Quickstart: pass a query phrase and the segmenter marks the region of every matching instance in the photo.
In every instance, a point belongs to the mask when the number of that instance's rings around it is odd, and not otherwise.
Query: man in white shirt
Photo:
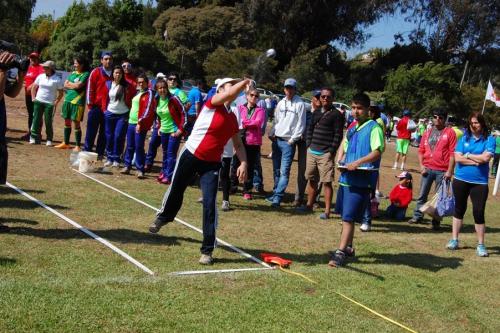
[[[279,207],[288,184],[291,166],[295,152],[296,144],[301,138],[306,124],[306,113],[305,106],[301,98],[296,95],[296,80],[292,78],[287,78],[284,83],[284,90],[285,96],[278,104],[275,110],[273,125],[268,137],[272,140],[272,151],[274,182],[273,195],[265,199],[271,202],[271,207]]]

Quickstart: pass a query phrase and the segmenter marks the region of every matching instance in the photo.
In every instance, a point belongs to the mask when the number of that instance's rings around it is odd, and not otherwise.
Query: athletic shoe
[[[7,225],[0,224],[0,233],[6,233],[10,232],[10,227],[6,226]]]
[[[371,225],[367,223],[363,223],[362,225],[361,223],[360,229],[361,231],[366,232],[370,231],[371,229]]]
[[[146,164],[144,168],[144,172],[150,172],[152,168],[152,164]]]
[[[104,159],[104,155],[98,155],[97,160],[98,161],[102,161]]]
[[[211,254],[207,255],[208,254],[202,254],[199,260],[199,263],[203,265],[209,265],[213,264],[213,259]]]
[[[272,195],[267,197],[266,196],[265,200],[271,203],[275,202],[274,201],[274,195]]]
[[[29,141],[30,135],[30,133],[26,133],[26,134],[20,137],[20,140],[27,141]]]
[[[223,200],[222,203],[221,207],[222,211],[229,211],[230,209],[230,205],[229,201]]]
[[[432,230],[436,231],[440,230],[440,221],[435,219],[433,219],[431,223],[432,223]]]
[[[384,198],[384,197],[383,193],[377,190],[375,194],[376,198],[380,199]]]
[[[306,205],[302,205],[304,206],[296,207],[295,210],[296,212],[301,213],[311,213],[313,211],[312,208],[311,208]]]
[[[400,170],[403,171],[405,170],[405,166],[403,165],[401,165]]]
[[[158,177],[158,182],[161,184],[166,185],[170,185],[171,183],[171,181],[166,177],[161,176],[163,177],[159,178]]]
[[[326,213],[321,213],[319,216],[320,219],[323,220],[327,220],[329,219],[329,215]]]
[[[337,249],[331,256],[329,261],[328,264],[331,267],[339,267],[343,265],[345,260],[346,255],[345,252],[344,252],[339,249]]]
[[[243,195],[243,199],[246,200],[252,200],[252,195],[249,193],[244,193]]]
[[[317,202],[316,201],[313,205],[313,209],[317,209],[321,208],[320,204]]]
[[[50,147],[54,145],[53,144],[52,141],[48,140],[46,142],[46,146]]]
[[[81,147],[80,146],[76,146],[73,148],[73,152],[80,152],[81,151]]]
[[[56,145],[55,148],[60,149],[71,149],[72,147],[70,145],[63,142],[63,143]]]
[[[104,167],[111,167],[113,164],[114,163],[109,160],[108,160],[104,163]]]
[[[162,221],[157,218],[154,222],[150,225],[149,230],[150,233],[158,233],[161,228],[167,223]]]
[[[119,163],[115,161],[115,162],[112,163],[112,167],[117,168],[119,167]]]
[[[137,171],[136,176],[138,179],[144,179],[145,177],[144,172],[140,171]]]
[[[126,166],[120,170],[120,173],[123,174],[130,174],[130,172],[131,168]]]
[[[34,138],[30,136],[29,140],[29,144],[36,144],[35,138]]]
[[[476,250],[476,252],[477,256],[482,257],[488,257],[489,255],[486,248],[484,244],[478,244]]]
[[[457,250],[459,246],[459,242],[458,239],[450,239],[447,244],[446,247],[447,249],[452,250]]]
[[[397,163],[394,163],[393,167],[392,168],[393,170],[397,169]]]
[[[279,208],[280,207],[280,203],[278,202],[272,202],[271,205],[272,208]]]
[[[203,203],[203,197],[199,197],[197,200],[198,203]]]
[[[263,187],[256,187],[255,190],[258,194],[262,195],[266,194],[266,193]]]
[[[409,224],[416,224],[421,222],[421,220],[414,217],[409,220],[408,221]]]
[[[345,253],[347,257],[354,257],[355,255],[355,249],[353,247],[349,246],[347,246],[344,252]]]

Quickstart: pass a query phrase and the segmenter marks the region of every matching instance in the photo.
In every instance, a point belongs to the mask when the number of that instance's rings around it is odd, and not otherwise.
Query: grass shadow
[[[35,202],[31,201],[27,201],[19,199],[2,199],[4,200],[0,200],[0,208],[5,208],[26,209],[33,209],[41,207],[40,205],[39,205]],[[53,205],[48,203],[44,203],[48,206],[54,209],[59,210],[64,210],[68,209],[68,207],[55,204]]]
[[[38,225],[39,223],[35,221],[21,218],[8,218],[0,217],[0,224],[3,223],[19,223],[33,225]]]
[[[165,245],[169,246],[174,245],[179,245],[183,242],[185,242],[201,244],[201,241],[188,237],[171,237],[159,235],[153,235],[149,233],[128,229],[110,229],[106,230],[90,230],[99,236],[107,240],[123,244],[128,243],[142,244],[159,245]],[[44,239],[56,239],[60,240],[77,239],[86,239],[90,237],[77,229],[39,229],[28,227],[24,228],[20,227],[10,227],[10,233],[25,236],[37,237]]]
[[[435,256],[431,254],[415,253],[399,253],[395,254],[385,253],[369,253],[357,257],[360,263],[367,264],[401,265],[416,268],[432,272],[436,272],[446,268],[456,269],[461,266],[462,258],[452,257],[453,258]]]
[[[15,194],[19,193],[15,191],[9,187],[5,186],[0,186],[0,195],[3,194],[10,194],[17,193]],[[32,189],[22,189],[24,192],[29,193],[44,193],[46,192],[42,190]]]
[[[14,266],[17,261],[15,259],[7,258],[0,257],[0,266]]]

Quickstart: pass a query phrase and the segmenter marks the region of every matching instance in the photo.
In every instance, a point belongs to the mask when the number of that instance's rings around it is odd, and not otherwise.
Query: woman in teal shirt
[[[456,163],[455,176],[452,186],[455,199],[455,209],[453,217],[452,238],[447,244],[447,248],[451,250],[456,250],[459,246],[458,238],[467,206],[468,197],[470,196],[472,202],[473,214],[478,242],[476,250],[477,255],[481,257],[487,257],[488,253],[484,244],[485,228],[485,208],[489,190],[488,185],[489,162],[494,154],[495,148],[495,140],[489,133],[485,120],[482,114],[478,112],[474,112],[469,116],[468,123],[469,125],[463,137],[459,140],[455,149],[455,159]]]

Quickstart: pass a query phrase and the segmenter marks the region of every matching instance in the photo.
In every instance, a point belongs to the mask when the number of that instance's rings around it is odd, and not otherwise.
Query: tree
[[[220,47],[209,55],[203,65],[207,82],[212,83],[216,78],[227,77],[241,77],[244,75],[249,75],[256,80],[259,87],[266,87],[270,84],[274,84],[275,80],[273,68],[276,66],[276,61],[265,57],[260,51],[253,49],[248,49],[238,48],[230,50]]]
[[[36,46],[36,48],[40,51],[49,45],[50,39],[53,32],[55,30],[56,24],[51,15],[39,15],[32,21],[30,30],[30,34],[33,41]]]
[[[468,58],[468,54],[474,51],[483,52],[492,47],[498,46],[500,39],[500,2],[493,0],[470,1],[458,0],[439,1],[427,0],[410,1],[403,1],[400,5],[404,13],[409,13],[407,20],[417,23],[417,27],[410,36],[410,40],[419,43],[424,43],[428,48],[433,60],[447,62],[456,58],[464,60]]]
[[[361,28],[374,22],[383,14],[394,11],[396,0],[364,0],[360,1],[340,0],[301,0],[297,1],[275,0],[243,0],[241,4],[235,6],[241,9],[248,21],[253,22],[259,33],[255,36],[257,48],[266,49],[271,47],[276,49],[281,68],[283,68],[297,52],[298,48],[302,45],[307,49],[312,49],[336,41],[347,46],[362,43],[368,35]]]
[[[388,105],[394,111],[399,112],[405,109],[410,109],[417,115],[429,115],[434,108],[442,108],[457,116],[461,116],[464,114],[462,98],[455,75],[455,70],[453,65],[449,65],[431,62],[412,66],[402,65],[395,70],[389,72],[385,89],[385,94]]]
[[[161,52],[162,46],[160,41],[151,36],[138,32],[127,31],[121,34],[118,41],[110,41],[108,45],[108,49],[111,50],[115,59],[119,60],[127,58],[133,63],[134,67],[140,67],[154,72],[163,71],[170,66],[167,62],[165,55]]]
[[[32,51],[32,42],[28,32],[29,26],[29,22],[33,8],[34,8],[37,0],[14,0],[10,1],[0,0],[0,13],[3,13],[0,17],[0,26],[1,36],[0,38],[17,45],[21,52],[26,53]]]
[[[168,52],[168,61],[175,66],[174,68],[187,75],[199,77],[203,75],[202,65],[208,55],[220,47],[231,49],[241,47],[251,47],[251,40],[253,36],[252,25],[234,8],[213,6],[209,5],[201,8],[196,7],[185,9],[178,7],[170,8],[159,16],[154,25],[158,37],[164,38],[166,32],[165,48]]]
[[[53,39],[48,51],[50,56],[56,63],[59,67],[69,69],[71,68],[73,58],[76,54],[80,54],[93,61],[93,65],[99,65],[100,51],[107,48],[109,41],[118,39],[117,31],[112,26],[108,24],[107,20],[97,17],[93,17],[81,21],[79,25],[72,26],[62,31],[58,31],[57,37]]]
[[[142,3],[138,3],[134,0],[115,0],[112,7],[113,16],[116,20],[112,24],[121,30],[136,30],[142,28],[143,16],[143,12],[144,8]]]

